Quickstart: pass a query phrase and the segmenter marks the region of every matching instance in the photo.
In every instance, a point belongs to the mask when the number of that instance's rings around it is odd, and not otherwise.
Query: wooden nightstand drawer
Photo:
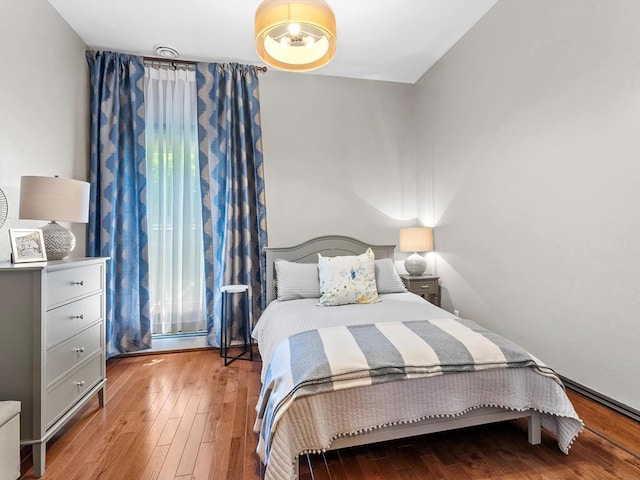
[[[422,293],[430,293],[435,292],[438,287],[437,280],[430,280],[428,281],[423,281],[417,282],[412,286],[412,290],[419,294]]]
[[[401,276],[402,279],[409,292],[413,293],[422,297],[428,301],[440,307],[440,294],[439,277],[431,276]]]

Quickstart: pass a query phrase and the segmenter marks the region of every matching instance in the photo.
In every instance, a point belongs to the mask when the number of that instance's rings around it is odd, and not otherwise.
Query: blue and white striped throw
[[[538,373],[552,377],[561,384],[555,372],[516,344],[468,320],[451,319],[380,323],[322,328],[302,332],[285,339],[277,346],[270,361],[257,405],[256,431],[260,431],[268,458],[270,437],[277,426],[277,422],[297,397],[411,378],[417,378],[451,373],[503,368],[532,368]]]

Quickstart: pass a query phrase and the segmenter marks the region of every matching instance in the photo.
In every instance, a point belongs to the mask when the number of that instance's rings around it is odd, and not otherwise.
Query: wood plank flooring
[[[75,421],[48,444],[45,480],[147,480],[166,479],[257,480],[261,479],[261,468],[255,452],[257,437],[252,431],[259,388],[260,362],[237,361],[223,368],[217,349],[110,359],[107,364],[107,404],[99,410],[96,399],[78,414]],[[560,452],[552,435],[543,430],[542,445],[528,445],[524,422],[515,421],[342,450],[301,458],[300,480],[487,479],[640,479],[640,424],[576,394],[571,394],[572,401],[587,426],[567,456]],[[23,449],[22,480],[34,479],[28,449]]]

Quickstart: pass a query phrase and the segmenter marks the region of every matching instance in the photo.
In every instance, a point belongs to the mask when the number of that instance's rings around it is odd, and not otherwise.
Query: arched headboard
[[[327,256],[358,255],[364,253],[370,246],[376,258],[393,258],[395,245],[372,245],[350,237],[333,235],[318,237],[298,245],[290,247],[265,247],[267,268],[266,274],[267,290],[267,304],[276,298],[275,271],[275,260],[280,259],[303,263],[318,263],[317,253]]]

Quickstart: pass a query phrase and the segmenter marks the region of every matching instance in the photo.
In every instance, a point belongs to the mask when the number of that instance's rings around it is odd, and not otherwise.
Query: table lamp
[[[414,252],[404,262],[405,270],[412,276],[421,276],[425,271],[427,266],[425,257],[417,252],[428,252],[433,251],[433,236],[431,227],[408,227],[400,229],[399,242],[399,249],[403,252]]]
[[[55,222],[64,221],[76,223],[88,223],[90,183],[57,177],[21,176],[19,219],[42,220],[50,220],[51,222],[41,227],[48,260],[59,260],[68,256],[75,246],[75,238],[70,230]]]

